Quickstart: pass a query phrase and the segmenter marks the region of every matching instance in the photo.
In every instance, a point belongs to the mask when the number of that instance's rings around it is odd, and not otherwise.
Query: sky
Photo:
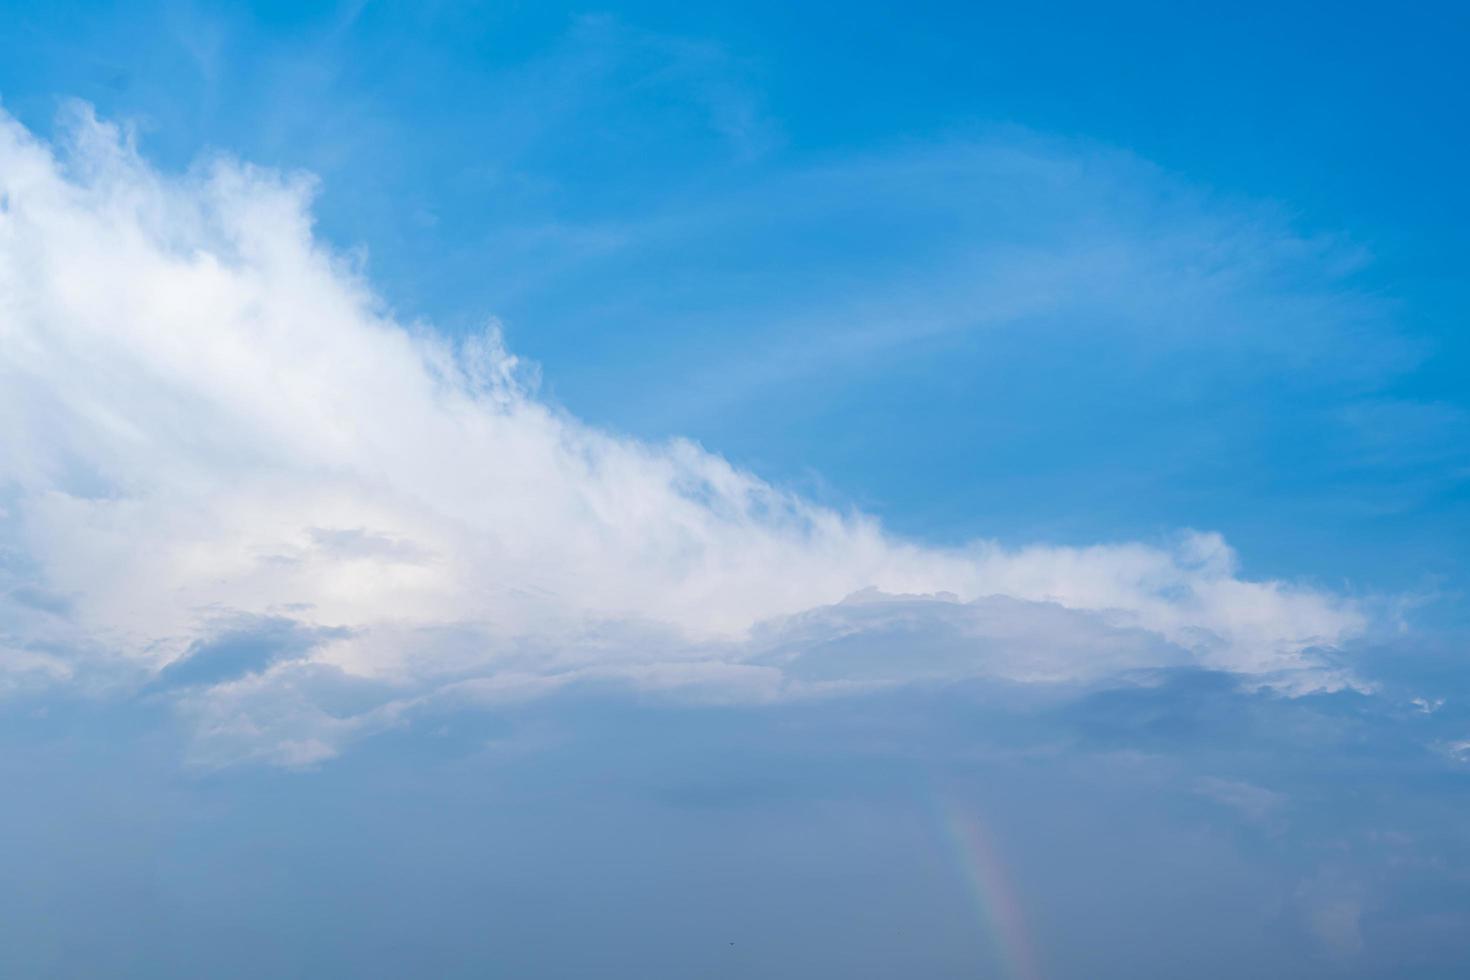
[[[1470,958],[1470,613],[1470,343],[1466,333],[1468,15],[1459,5],[1114,5],[394,4],[0,3],[0,646],[1,974],[28,977],[350,976],[1128,978],[1156,976],[1459,977]]]

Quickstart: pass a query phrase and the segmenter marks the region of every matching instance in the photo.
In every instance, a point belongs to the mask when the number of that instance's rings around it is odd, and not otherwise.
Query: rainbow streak
[[[963,812],[958,806],[941,804],[941,825],[955,850],[981,919],[988,928],[1003,965],[1004,974],[1015,980],[1042,980],[1042,973],[1024,921],[1022,909],[1005,875],[989,836],[976,815]]]

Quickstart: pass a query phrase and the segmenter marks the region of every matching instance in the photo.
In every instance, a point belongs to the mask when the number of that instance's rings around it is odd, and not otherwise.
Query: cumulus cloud
[[[1171,542],[1007,549],[982,540],[950,548],[924,547],[888,535],[873,518],[811,504],[684,440],[652,445],[596,429],[548,404],[494,329],[460,340],[394,318],[352,263],[313,237],[310,180],[216,158],[180,175],[161,174],[137,154],[126,132],[76,107],[65,138],[52,147],[0,114],[0,676],[6,685],[50,683],[166,687],[204,731],[241,753],[300,763],[327,757],[352,735],[395,723],[436,701],[527,697],[567,683],[600,679],[696,696],[762,700],[975,676],[1056,684],[1175,664],[1197,664],[1295,691],[1349,684],[1329,654],[1365,625],[1353,603],[1319,590],[1242,577],[1233,551],[1217,534],[1184,532]]]

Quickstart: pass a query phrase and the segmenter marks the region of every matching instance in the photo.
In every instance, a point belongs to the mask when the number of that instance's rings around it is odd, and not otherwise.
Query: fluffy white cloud
[[[160,174],[137,156],[125,135],[79,108],[66,146],[51,148],[0,114],[0,586],[0,669],[9,684],[155,674],[245,621],[290,622],[314,637],[181,696],[205,730],[287,762],[313,762],[354,732],[393,722],[434,700],[525,697],[577,679],[606,678],[721,697],[785,697],[931,678],[993,676],[1022,681],[1076,681],[1136,668],[1191,662],[1297,687],[1341,683],[1317,656],[1363,628],[1352,604],[1319,591],[1241,578],[1231,549],[1215,534],[1183,533],[1171,548],[1141,544],[1007,549],[982,541],[944,550],[897,541],[870,518],[819,507],[774,487],[685,441],[653,446],[593,429],[538,399],[494,330],[462,343],[393,319],[350,263],[312,237],[309,182],[220,159],[180,177]]]

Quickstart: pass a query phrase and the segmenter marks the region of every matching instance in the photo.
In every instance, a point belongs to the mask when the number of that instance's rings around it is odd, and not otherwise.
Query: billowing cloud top
[[[1216,534],[1184,532],[1168,548],[1141,543],[1009,549],[981,541],[946,550],[899,541],[870,518],[817,506],[746,473],[690,442],[650,445],[591,428],[541,400],[496,331],[454,342],[421,325],[397,323],[350,263],[313,238],[309,181],[220,160],[182,176],[161,174],[140,159],[125,135],[79,108],[64,146],[50,147],[0,114],[0,682],[170,692],[225,754],[307,763],[436,699],[523,697],[575,680],[601,678],[704,697],[769,699],[965,677],[1073,683],[1128,670],[1191,662],[1294,690],[1344,684],[1325,656],[1365,625],[1353,603],[1321,591],[1241,578],[1232,551]]]

